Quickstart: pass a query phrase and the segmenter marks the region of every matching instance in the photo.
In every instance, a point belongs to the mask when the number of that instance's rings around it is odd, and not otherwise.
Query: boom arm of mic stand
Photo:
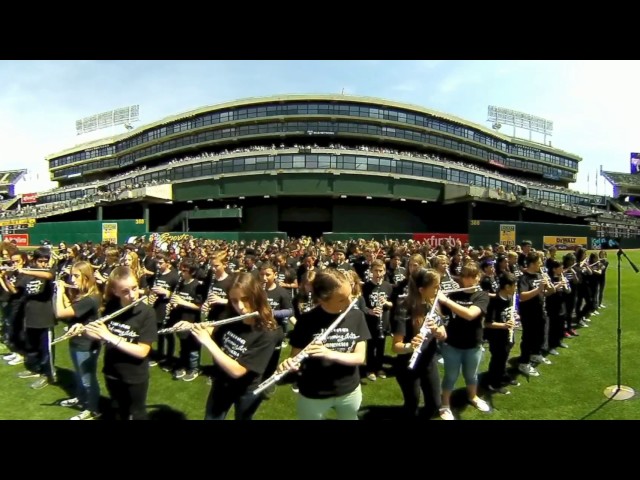
[[[620,248],[617,253],[618,257],[623,256],[625,257],[635,272],[635,273],[639,273],[640,271],[637,266],[636,266],[622,249],[623,248]]]

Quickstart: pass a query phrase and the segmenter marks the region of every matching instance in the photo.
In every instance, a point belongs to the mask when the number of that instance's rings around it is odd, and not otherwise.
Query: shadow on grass
[[[358,415],[360,420],[368,421],[395,420],[402,420],[407,418],[401,406],[391,406],[385,405],[383,406],[371,405],[362,408]]]
[[[607,398],[604,402],[588,413],[579,419],[580,420],[586,420],[593,415],[603,408],[608,404],[613,401],[613,398]]]
[[[51,403],[41,404],[43,406],[60,406],[60,402],[65,399],[75,397],[75,374],[72,370],[58,367],[56,369],[56,381],[55,385],[62,389],[64,392],[64,397],[57,400]]]
[[[175,409],[167,405],[161,404],[157,404],[155,405],[147,405],[149,420],[160,421],[176,421],[187,420],[187,416],[181,411]]]

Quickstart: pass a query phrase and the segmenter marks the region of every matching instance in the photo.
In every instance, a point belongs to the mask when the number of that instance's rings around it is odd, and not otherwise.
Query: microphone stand
[[[627,260],[635,272],[635,273],[639,273],[638,267],[634,264],[620,246],[617,253],[618,261],[618,272],[617,287],[618,291],[617,298],[617,378],[617,384],[606,387],[604,391],[604,395],[611,400],[627,400],[632,398],[635,394],[633,388],[621,384],[621,304],[621,257],[624,256]]]

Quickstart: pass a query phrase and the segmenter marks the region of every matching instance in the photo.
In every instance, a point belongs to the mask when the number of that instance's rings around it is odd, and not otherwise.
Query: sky
[[[609,171],[628,172],[630,152],[640,152],[640,136],[635,116],[640,110],[640,90],[636,84],[640,74],[640,61],[480,61],[445,60],[397,61],[301,61],[216,61],[202,60],[154,61],[79,61],[0,61],[0,163],[0,170],[25,168],[42,178],[48,178],[46,156],[88,141],[125,132],[123,125],[82,135],[76,135],[76,120],[113,109],[135,105],[140,105],[140,121],[132,125],[137,128],[164,118],[197,108],[245,98],[287,94],[338,94],[367,96],[407,103],[450,114],[489,127],[486,108],[490,105],[511,109],[553,121],[553,134],[546,138],[556,147],[582,157],[577,181],[569,187],[584,193],[612,193],[612,186],[598,175],[600,166]],[[516,136],[529,139],[529,131],[517,129]],[[543,134],[531,133],[531,140],[543,142]],[[513,127],[502,126],[501,133],[513,135]]]

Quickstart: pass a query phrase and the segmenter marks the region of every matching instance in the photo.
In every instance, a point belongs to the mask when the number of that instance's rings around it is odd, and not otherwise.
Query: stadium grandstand
[[[10,209],[18,200],[16,193],[16,185],[23,179],[27,172],[27,170],[21,169],[19,170],[8,170],[0,171],[0,212]]]
[[[174,115],[116,136],[78,145],[47,157],[51,178],[59,187],[38,194],[36,203],[8,205],[3,217],[31,217],[49,222],[85,220],[144,219],[149,232],[192,231],[284,232],[292,236],[319,236],[327,232],[465,232],[472,219],[589,225],[616,236],[636,236],[639,221],[615,201],[602,195],[591,195],[569,190],[568,185],[576,180],[581,157],[542,143],[512,137],[457,117],[417,106],[374,98],[340,95],[285,95],[240,100]],[[614,174],[603,172],[611,182]]]
[[[640,218],[640,204],[637,199],[640,198],[640,176],[636,173],[625,173],[619,172],[601,171],[601,175],[613,186],[613,196],[609,201],[613,211],[617,217]],[[617,224],[608,223],[605,227],[610,230],[612,228],[617,229],[625,227]],[[619,236],[614,233],[612,236]]]

